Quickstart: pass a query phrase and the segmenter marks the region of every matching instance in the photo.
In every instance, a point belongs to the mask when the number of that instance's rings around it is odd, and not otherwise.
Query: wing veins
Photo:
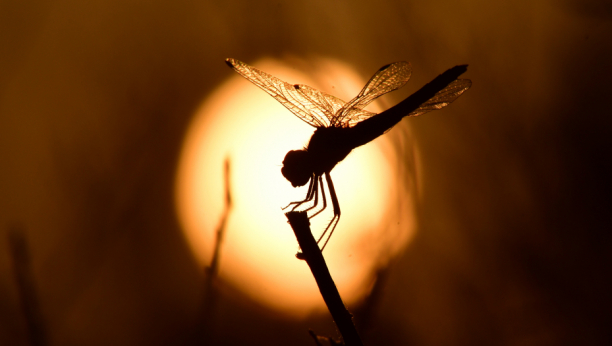
[[[255,68],[235,59],[226,59],[228,65],[245,78],[269,94],[295,115],[310,125],[316,127],[325,127],[331,125],[329,120],[333,115],[332,109],[328,107],[323,103],[312,101],[314,100],[303,93],[300,89],[305,88],[315,90],[315,89],[301,85],[294,85],[283,81],[269,74]]]
[[[422,104],[407,116],[418,116],[434,110],[438,110],[447,106],[453,102],[462,94],[471,87],[471,80],[465,79],[457,79],[452,82],[443,89],[438,92],[431,98]]]
[[[379,97],[387,93],[398,89],[407,83],[411,75],[411,65],[406,61],[397,62],[381,67],[370,79],[363,88],[358,95],[346,104],[341,111],[337,113],[331,122],[333,126],[351,126],[376,114],[377,113],[367,112],[363,108]]]

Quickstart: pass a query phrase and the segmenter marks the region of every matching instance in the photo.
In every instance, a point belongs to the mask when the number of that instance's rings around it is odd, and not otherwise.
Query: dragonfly
[[[444,72],[410,96],[396,105],[380,113],[371,112],[363,109],[380,96],[400,88],[406,84],[411,77],[412,69],[410,63],[404,61],[392,63],[381,67],[370,79],[356,97],[346,102],[334,96],[303,84],[290,84],[236,59],[228,58],[225,63],[242,76],[269,94],[300,119],[316,128],[306,147],[302,149],[289,151],[284,158],[281,173],[294,187],[303,186],[310,182],[305,199],[290,203],[285,209],[291,206],[294,211],[305,203],[313,202],[308,208],[302,211],[311,212],[308,218],[313,218],[324,210],[327,206],[323,181],[325,177],[333,210],[333,217],[317,241],[320,245],[323,238],[328,235],[320,250],[324,249],[339,221],[341,213],[338,200],[330,174],[333,168],[346,157],[352,150],[373,140],[388,131],[406,116],[416,116],[446,107],[471,87],[471,80],[457,78],[467,70],[467,65],[458,65]],[[323,206],[318,210],[314,211],[318,204],[319,189]]]

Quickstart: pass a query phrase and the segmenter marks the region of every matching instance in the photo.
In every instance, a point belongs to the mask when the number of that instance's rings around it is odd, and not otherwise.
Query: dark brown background
[[[305,331],[310,327],[321,333],[334,332],[328,317],[315,316],[303,322],[286,320],[234,294],[219,295],[214,316],[214,334],[202,340],[198,330],[204,276],[183,240],[173,208],[173,180],[182,138],[194,110],[215,86],[233,73],[222,62],[227,56],[250,62],[263,57],[324,55],[348,62],[365,77],[387,62],[410,59],[415,70],[409,87],[393,96],[395,102],[449,67],[468,62],[473,88],[448,110],[409,121],[421,149],[425,179],[417,238],[388,270],[370,310],[352,306],[367,345],[601,345],[610,343],[610,207],[611,139],[610,100],[612,8],[607,1],[344,1],[112,1],[2,1],[0,8],[0,345],[28,345],[25,311],[32,311],[30,321],[43,329],[37,335],[49,345],[246,345],[312,345]],[[25,235],[30,262],[16,262],[8,249],[10,232]],[[38,307],[24,309],[15,274],[24,273]]]

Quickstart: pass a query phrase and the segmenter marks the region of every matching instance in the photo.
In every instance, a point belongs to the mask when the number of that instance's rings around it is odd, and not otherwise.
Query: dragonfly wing
[[[422,104],[414,111],[409,114],[409,116],[418,116],[434,110],[438,110],[447,106],[458,98],[463,93],[471,87],[471,81],[467,79],[457,79],[452,82],[443,89],[438,92],[431,98]]]
[[[356,122],[350,117],[361,113],[353,109],[362,109],[377,98],[387,93],[395,90],[405,85],[410,78],[411,74],[411,66],[409,62],[402,61],[383,66],[372,76],[357,96],[346,104],[343,110],[337,113],[332,121],[332,126],[350,126],[349,124]]]
[[[330,120],[335,112],[335,107],[341,107],[333,102],[345,102],[341,101],[331,101],[331,95],[321,96],[316,95],[315,89],[302,85],[294,85],[283,81],[271,75],[246,64],[237,59],[226,59],[226,63],[242,76],[269,94],[298,117],[310,125],[316,127],[326,127],[330,126]]]
[[[316,112],[318,110],[325,110],[324,114],[327,119],[327,124],[331,124],[334,115],[345,106],[346,102],[334,96],[318,90],[309,86],[301,84],[294,85],[294,87],[297,91],[301,93],[304,102],[307,108],[311,109]]]
[[[363,109],[353,107],[353,108],[346,110],[345,120],[342,125],[346,127],[352,127],[358,123],[371,117],[377,114]]]

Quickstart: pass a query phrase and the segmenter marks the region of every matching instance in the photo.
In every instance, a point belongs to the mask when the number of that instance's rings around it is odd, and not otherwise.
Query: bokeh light
[[[287,151],[305,147],[314,129],[299,119],[261,90],[228,69],[229,79],[210,95],[195,115],[184,143],[177,179],[176,198],[179,217],[194,254],[205,267],[211,262],[217,230],[226,209],[224,163],[227,158],[230,165],[229,184],[233,202],[231,206],[220,253],[219,278],[237,288],[262,305],[298,317],[323,309],[324,305],[307,265],[294,257],[299,246],[281,208],[293,201],[303,200],[308,186],[295,189],[280,173],[281,163]],[[383,136],[355,150],[331,172],[342,211],[342,218],[324,253],[333,277],[346,303],[354,302],[369,292],[374,280],[374,273],[405,246],[414,230],[414,220],[410,201],[405,193],[404,180],[398,176],[396,150],[387,137]],[[358,93],[366,79],[359,76],[348,66],[330,59],[309,59],[309,66],[294,58],[287,65],[276,60],[264,59],[251,64],[288,82],[306,84],[348,100]],[[322,231],[333,215],[330,205],[323,213],[311,220],[313,232]],[[288,65],[303,67],[309,74],[287,67]],[[369,110],[380,111],[374,103]]]

